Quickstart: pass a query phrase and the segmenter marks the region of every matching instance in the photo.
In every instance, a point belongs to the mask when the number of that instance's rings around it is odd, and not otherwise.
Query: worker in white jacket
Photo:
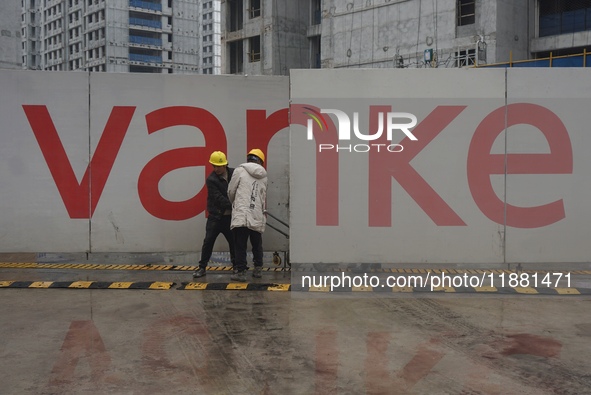
[[[238,281],[246,281],[247,262],[246,258],[247,250],[247,243],[249,239],[252,247],[254,266],[253,277],[258,278],[262,276],[263,255],[262,238],[266,222],[266,205],[267,173],[263,165],[265,157],[261,149],[252,149],[247,156],[247,162],[240,165],[235,169],[231,180],[228,186],[228,196],[232,204],[231,228],[234,235],[235,249],[235,267],[237,271],[230,279]]]

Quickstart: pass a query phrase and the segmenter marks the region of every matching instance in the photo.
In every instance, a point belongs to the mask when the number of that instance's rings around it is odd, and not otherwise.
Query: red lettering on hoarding
[[[573,155],[571,141],[563,122],[550,110],[536,104],[520,103],[501,107],[488,115],[478,126],[471,140],[467,162],[467,175],[469,187],[476,204],[487,217],[497,223],[520,228],[533,228],[547,226],[566,218],[563,199],[534,207],[520,207],[509,204],[495,194],[491,182],[491,175],[532,174],[573,174]],[[392,179],[396,180],[430,218],[439,226],[466,226],[464,222],[409,163],[464,110],[466,106],[438,106],[412,131],[419,139],[413,142],[407,137],[400,142],[404,147],[404,151],[393,153],[384,148],[391,143],[384,134],[372,145],[383,147],[369,151],[369,227],[390,227],[392,222]],[[88,219],[93,216],[136,108],[114,106],[81,181],[77,180],[71,164],[46,106],[40,105],[23,105],[24,110],[70,218]],[[145,115],[148,134],[173,126],[192,126],[200,130],[205,138],[205,146],[180,148],[161,153],[147,163],[139,175],[138,192],[141,203],[151,215],[164,220],[182,220],[194,217],[205,211],[207,190],[204,184],[193,198],[180,202],[167,200],[160,194],[158,186],[161,179],[172,170],[203,165],[205,177],[209,172],[208,155],[214,150],[227,151],[227,141],[223,127],[214,115],[202,108],[179,106],[159,109]],[[268,116],[266,110],[246,110],[247,149],[258,147],[267,153],[272,137],[292,123],[312,128],[316,149],[316,226],[339,226],[339,150],[320,150],[321,145],[338,146],[338,130],[330,117],[322,117],[322,122],[312,123],[310,116],[322,113],[318,107],[298,104],[276,111]],[[550,153],[538,154],[490,154],[494,141],[504,130],[518,124],[532,125],[542,132],[549,145]],[[379,112],[384,116],[391,110],[391,106],[370,106],[370,132],[378,130]]]
[[[268,146],[271,139],[274,135],[285,128],[289,127],[289,113],[287,108],[272,113],[268,118],[266,115],[266,110],[247,110],[247,151],[256,148],[261,149],[266,156],[264,165],[266,168],[270,160],[270,156],[268,152]]]
[[[334,150],[320,152],[318,148],[320,144],[327,144],[338,145],[338,135],[336,127],[329,117],[323,117],[326,122],[327,130],[321,130],[314,124],[313,133],[316,146],[316,226],[338,226],[339,222],[339,177],[338,152]],[[290,106],[290,123],[300,125],[307,126],[307,122],[310,118],[307,113],[309,109],[318,113],[321,111],[318,107],[296,104]]]
[[[47,108],[43,105],[23,105],[24,111],[33,131],[70,218],[77,219],[87,219],[91,218],[97,205],[134,113],[136,107],[114,107],[104,129],[95,151],[85,172],[82,180],[79,184]]]
[[[490,176],[506,174],[573,174],[573,158],[572,147],[567,130],[558,116],[548,109],[538,105],[526,103],[519,103],[501,107],[489,114],[478,126],[471,140],[467,163],[467,171],[469,187],[475,202],[486,217],[497,223],[519,228],[534,228],[548,226],[566,217],[562,199],[543,205],[532,207],[520,207],[509,204],[498,198],[493,189]],[[519,124],[527,124],[536,127],[544,134],[550,149],[550,154],[506,154],[491,154],[490,151],[496,138],[505,130],[505,115],[507,119],[506,129]]]
[[[418,141],[412,141],[406,136],[400,143],[405,149],[394,154],[385,149],[369,152],[369,227],[391,227],[392,219],[392,202],[391,183],[392,177],[400,184],[413,199],[438,226],[466,226],[464,222],[410,164],[411,160],[424,148],[464,110],[466,106],[438,106],[421,122],[413,130],[413,134],[418,137]],[[375,131],[378,127],[378,112],[386,113],[392,109],[388,106],[370,106],[370,129]],[[389,142],[383,134],[376,142],[387,146]]]
[[[161,179],[168,173],[174,170],[187,167],[203,166],[205,178],[210,172],[209,157],[211,153],[216,150],[227,152],[227,141],[223,127],[215,116],[206,110],[200,108],[184,106],[176,106],[156,110],[146,115],[148,135],[169,127],[185,125],[195,127],[203,133],[205,140],[205,147],[191,147],[174,149],[161,153],[148,162],[141,172],[138,181],[138,192],[141,203],[150,214],[158,218],[168,220],[184,220],[196,216],[205,211],[206,207],[207,191],[205,184],[195,196],[187,200],[178,202],[166,200],[160,193],[158,185]]]

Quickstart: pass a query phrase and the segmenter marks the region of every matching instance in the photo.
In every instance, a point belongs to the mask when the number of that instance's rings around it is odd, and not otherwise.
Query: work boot
[[[256,266],[254,267],[253,276],[255,278],[261,278],[262,276],[262,266]]]
[[[202,267],[200,267],[193,273],[193,277],[196,278],[204,277],[206,274],[206,269]]]
[[[235,281],[246,282],[246,278],[245,271],[238,271],[238,272],[232,275],[231,278],[231,279]]]

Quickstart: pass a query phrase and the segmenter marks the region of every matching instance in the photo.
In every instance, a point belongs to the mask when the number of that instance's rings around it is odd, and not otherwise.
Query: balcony
[[[63,60],[60,56],[60,58],[49,60],[46,65],[46,67],[50,67],[63,63]]]
[[[87,31],[95,30],[101,28],[106,27],[106,22],[105,20],[102,20],[94,22],[88,24],[87,27]]]
[[[87,60],[85,67],[94,67],[106,63],[106,60],[104,56],[103,57],[91,59]]]
[[[138,18],[134,18],[130,17],[129,20],[129,24],[139,26],[157,29],[161,30],[162,28],[162,22],[160,21],[150,20]]]
[[[76,19],[71,22],[69,22],[69,26],[67,27],[72,28],[77,27],[82,25],[82,21],[79,17],[79,19]]]
[[[129,61],[148,63],[156,63],[161,64],[162,62],[162,57],[160,56],[143,55],[139,54],[131,54],[130,52],[129,57]]]
[[[162,45],[162,39],[156,38],[150,38],[146,37],[134,36],[130,35],[129,38],[129,42],[132,44],[144,45],[149,46],[154,46],[161,47]]]
[[[102,47],[106,45],[106,39],[104,38],[100,38],[102,39],[94,40],[89,40],[87,44],[84,48],[84,50],[89,50],[94,49],[100,47]]]
[[[145,1],[139,0],[130,0],[129,5],[131,7],[150,10],[160,12],[162,12],[162,5]]]

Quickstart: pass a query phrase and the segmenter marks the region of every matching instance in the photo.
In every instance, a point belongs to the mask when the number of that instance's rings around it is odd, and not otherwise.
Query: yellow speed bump
[[[168,290],[175,284],[172,282],[153,282],[149,287],[149,289],[160,290]]]
[[[581,294],[577,289],[573,288],[555,288],[555,289],[558,294],[567,295],[579,295]]]
[[[476,292],[489,293],[497,292],[497,288],[496,287],[484,286],[482,287],[475,287],[474,289]]]
[[[39,282],[34,282],[28,287],[31,288],[49,288],[53,283],[54,282],[41,281],[37,281]]]
[[[192,282],[185,285],[184,289],[189,290],[205,290],[207,287],[208,283],[207,283]]]
[[[515,287],[514,289],[517,293],[524,294],[536,294],[540,293],[534,288],[530,287]]]
[[[247,289],[248,284],[246,283],[229,283],[226,288],[228,290],[243,290]]]
[[[70,288],[89,288],[93,282],[91,281],[74,281],[67,287]]]
[[[268,290],[271,291],[289,291],[290,289],[290,284],[276,284],[268,287]]]
[[[132,282],[115,282],[111,284],[110,284],[108,288],[111,289],[127,289],[134,283]]]

